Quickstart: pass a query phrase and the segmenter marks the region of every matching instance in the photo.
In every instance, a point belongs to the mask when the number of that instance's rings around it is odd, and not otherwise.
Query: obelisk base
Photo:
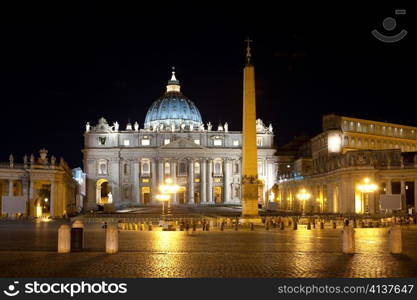
[[[242,198],[242,216],[240,219],[241,223],[252,223],[257,224],[262,223],[261,219],[258,212],[258,183],[243,183],[242,188],[243,197]]]

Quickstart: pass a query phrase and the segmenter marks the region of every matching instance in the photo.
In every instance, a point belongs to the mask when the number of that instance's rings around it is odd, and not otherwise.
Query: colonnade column
[[[327,185],[327,196],[326,194],[327,202],[327,206],[328,212],[332,213],[335,212],[334,209],[334,200],[333,185],[334,184],[330,183],[328,184]]]
[[[414,207],[417,212],[417,178],[415,178],[414,181]]]
[[[207,160],[206,158],[202,158],[200,164],[200,195],[201,203],[206,203],[207,200],[206,195],[207,188],[206,181],[206,166]]]
[[[191,204],[195,204],[194,193],[194,160],[190,158],[188,161],[189,165],[188,172],[188,203]]]
[[[207,202],[212,204],[214,202],[213,199],[213,175],[212,177],[213,169],[213,161],[212,159],[208,159],[207,162]]]
[[[171,170],[171,178],[173,182],[173,184],[176,184],[177,179],[176,178],[176,169],[177,161],[175,160],[171,160],[170,164]],[[176,193],[172,195],[172,203],[177,203],[177,195]]]
[[[230,202],[230,194],[231,184],[230,180],[231,178],[231,160],[227,158],[225,158],[224,169],[224,202]]]
[[[406,199],[405,188],[405,184],[404,180],[401,180],[401,199],[402,211],[407,211]]]
[[[55,205],[56,191],[56,185],[55,181],[52,181],[51,183],[50,200],[49,198],[50,210],[50,217],[54,217],[55,215]]]
[[[386,194],[392,194],[392,181],[390,178],[386,183]]]

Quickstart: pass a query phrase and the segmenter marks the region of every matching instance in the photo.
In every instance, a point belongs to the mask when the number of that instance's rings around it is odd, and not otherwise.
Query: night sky
[[[173,1],[153,7],[128,4],[116,7],[111,5],[62,7],[36,4],[32,6],[1,7],[0,48],[0,125],[2,129],[0,161],[7,161],[10,153],[15,154],[17,162],[21,162],[24,154],[36,153],[44,147],[57,157],[63,156],[73,167],[82,166],[83,134],[87,120],[94,125],[102,115],[110,122],[118,120],[123,130],[128,120],[139,122],[142,129],[146,113],[152,102],[163,94],[172,66],[175,66],[182,90],[198,107],[206,124],[209,120],[217,128],[218,123],[228,121],[230,130],[241,130],[243,68],[245,51],[244,39],[249,35],[253,41],[253,60],[255,65],[257,96],[257,115],[267,124],[272,123],[276,134],[275,141],[279,148],[297,135],[313,135],[320,132],[322,114],[333,112],[350,116],[417,126],[416,97],[416,65],[415,28],[410,25],[414,13],[410,8],[405,16],[394,16],[394,9],[408,7],[375,7],[371,10],[361,6],[341,7],[285,7],[278,3],[274,6],[258,1],[250,6],[242,4],[227,8],[223,2],[198,2],[194,5]],[[397,33],[402,29],[408,30],[408,35],[399,43],[387,44],[376,40],[370,33],[374,28],[387,35],[382,25],[383,18],[395,17],[398,26],[392,32]]]

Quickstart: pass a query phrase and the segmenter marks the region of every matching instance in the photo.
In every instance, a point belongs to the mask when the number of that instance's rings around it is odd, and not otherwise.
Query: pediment
[[[197,144],[192,141],[185,138],[179,138],[175,140],[166,145],[160,147],[160,149],[203,149],[205,148]]]

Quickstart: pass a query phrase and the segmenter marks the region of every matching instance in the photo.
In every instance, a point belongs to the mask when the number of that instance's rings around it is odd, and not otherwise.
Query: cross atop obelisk
[[[242,155],[242,217],[249,222],[253,222],[259,220],[258,209],[258,187],[259,185],[257,169],[257,155],[256,132],[256,104],[254,67],[251,60],[251,52],[250,43],[253,41],[248,38],[244,41],[247,43],[246,54],[246,61],[244,69],[243,105],[243,132]]]
[[[252,40],[248,37],[245,41],[247,43],[246,52],[246,65],[250,65],[252,64],[251,59],[251,50],[250,43],[254,41]]]

